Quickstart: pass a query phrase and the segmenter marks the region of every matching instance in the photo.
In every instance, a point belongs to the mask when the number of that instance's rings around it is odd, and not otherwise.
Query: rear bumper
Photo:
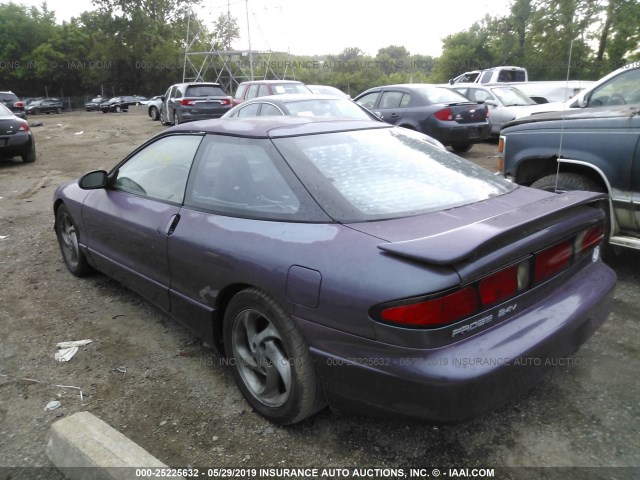
[[[0,136],[0,155],[19,155],[27,153],[33,149],[34,145],[32,134],[25,132],[19,132],[12,135]]]
[[[310,344],[328,401],[337,410],[371,414],[390,413],[441,423],[461,422],[489,412],[530,389],[554,366],[579,365],[582,359],[570,357],[599,327],[609,315],[616,281],[616,274],[603,263],[597,262],[586,268],[546,298],[543,304],[524,310],[521,314],[476,335],[451,345],[434,349],[411,349],[387,344],[347,334],[299,319],[299,324]]]
[[[442,122],[438,121],[428,127],[425,133],[437,139],[445,145],[462,145],[476,143],[483,141],[490,137],[491,131],[491,123],[481,124],[455,124],[455,122]]]
[[[179,109],[175,112],[178,116],[180,123],[202,120],[210,119],[215,118],[219,118],[229,111],[230,107],[229,108],[217,110],[204,113],[192,110],[184,109]]]

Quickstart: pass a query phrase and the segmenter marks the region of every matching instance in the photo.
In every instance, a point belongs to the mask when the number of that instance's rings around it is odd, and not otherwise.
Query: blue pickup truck
[[[585,190],[609,193],[609,205],[608,212],[610,221],[609,244],[640,249],[640,65],[635,65],[623,70],[580,98],[575,108],[521,118],[507,124],[501,132],[499,147],[500,169],[503,175],[516,183],[550,191]]]

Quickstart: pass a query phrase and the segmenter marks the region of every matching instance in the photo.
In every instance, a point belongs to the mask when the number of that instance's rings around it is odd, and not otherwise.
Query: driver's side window
[[[118,169],[116,180],[113,188],[119,190],[160,200],[181,204],[183,200],[187,179],[195,154],[202,139],[202,135],[173,135],[161,138],[145,147],[130,158],[122,165]]]
[[[593,91],[588,103],[588,107],[608,106],[630,104],[635,104],[640,102],[640,69],[637,68],[620,74],[610,80]]]

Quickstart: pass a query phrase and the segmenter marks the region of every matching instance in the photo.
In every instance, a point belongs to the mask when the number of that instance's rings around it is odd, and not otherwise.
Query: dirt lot
[[[37,470],[0,470],[0,478],[61,478],[44,453],[49,426],[58,419],[86,409],[106,421],[172,467],[338,467],[469,468],[532,467],[640,467],[640,348],[638,276],[639,253],[626,252],[613,262],[620,279],[613,314],[603,328],[575,355],[573,364],[559,367],[530,393],[483,418],[462,425],[436,426],[391,419],[369,419],[336,416],[327,410],[299,426],[276,428],[249,409],[237,390],[228,371],[213,350],[201,345],[186,331],[141,298],[100,274],[81,280],[66,272],[54,235],[51,199],[55,186],[88,170],[110,167],[140,143],[164,127],[146,117],[144,106],[125,114],[82,112],[33,117],[29,121],[44,123],[34,128],[38,149],[37,162],[0,161],[0,451],[0,467],[49,467]],[[613,469],[544,471],[520,469],[510,471],[511,478],[640,478],[640,470]],[[93,339],[66,364],[53,361],[57,341]],[[495,142],[477,146],[465,156],[491,169],[495,164]],[[59,400],[62,406],[50,413],[43,410],[50,400]],[[81,387],[83,402],[77,389],[54,385]]]

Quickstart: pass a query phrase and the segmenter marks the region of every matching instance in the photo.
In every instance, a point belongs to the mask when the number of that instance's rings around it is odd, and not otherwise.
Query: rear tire
[[[26,153],[21,156],[23,163],[31,163],[35,162],[36,158],[36,151],[34,147],[33,149]]]
[[[257,412],[276,424],[285,425],[299,422],[322,409],[325,405],[315,366],[314,366],[307,343],[296,325],[282,307],[264,293],[254,288],[249,288],[238,293],[227,306],[224,318],[224,341],[235,381],[245,398]]]
[[[158,109],[155,107],[151,107],[149,110],[149,115],[152,120],[155,121],[159,120],[160,116],[159,115]]]
[[[473,145],[474,144],[456,144],[458,145],[453,145],[451,146],[454,152],[459,153],[464,153],[470,151]]]

